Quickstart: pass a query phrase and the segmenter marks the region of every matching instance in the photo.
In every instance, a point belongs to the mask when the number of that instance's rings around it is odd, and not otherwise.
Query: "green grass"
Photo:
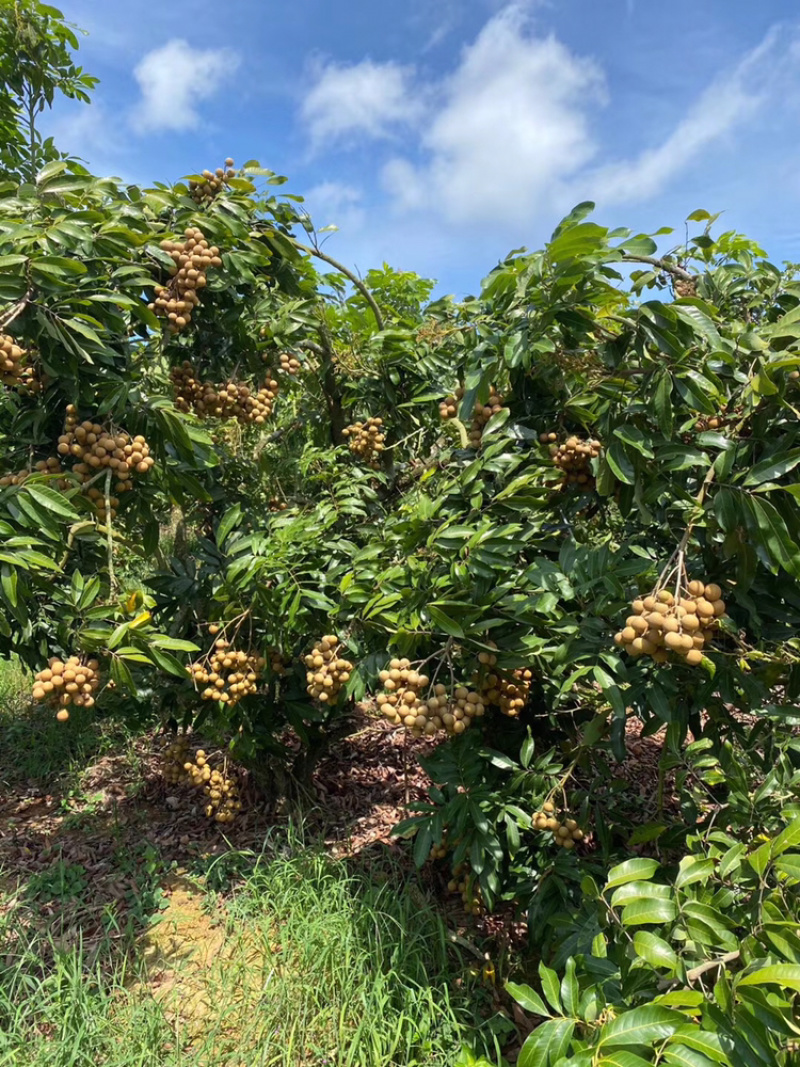
[[[259,858],[234,855],[234,861],[250,860],[250,872],[224,904],[215,893],[204,898],[210,915],[223,922],[218,955],[202,968],[177,955],[175,997],[159,1000],[147,980],[142,957],[112,955],[111,947],[88,953],[79,948],[64,953],[27,931],[12,908],[0,925],[0,1067],[133,1067],[139,1065],[230,1067],[449,1067],[480,1021],[478,1008],[487,1006],[488,997],[454,949],[439,911],[391,857],[377,860],[367,871],[330,858],[319,849],[286,844]],[[191,1007],[195,993],[203,998],[202,1012]]]

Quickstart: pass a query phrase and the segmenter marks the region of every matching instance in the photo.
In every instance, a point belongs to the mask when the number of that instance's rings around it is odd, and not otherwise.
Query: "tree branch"
[[[380,310],[374,298],[359,277],[342,264],[319,249],[311,246],[306,246],[292,237],[293,242],[297,248],[330,264],[338,271],[346,276],[359,291],[368,303],[374,315],[379,331],[384,329],[384,321]]]
[[[622,259],[627,262],[636,262],[645,263],[663,270],[684,281],[696,281],[695,276],[690,273],[683,268],[667,260],[643,255],[627,254],[623,254]]]

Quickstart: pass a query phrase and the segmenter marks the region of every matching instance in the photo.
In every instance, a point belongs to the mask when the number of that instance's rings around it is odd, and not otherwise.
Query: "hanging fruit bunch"
[[[167,286],[158,284],[154,287],[156,299],[147,306],[157,315],[166,319],[169,331],[175,335],[190,322],[193,310],[200,302],[198,291],[206,287],[208,268],[222,266],[219,249],[209,245],[201,230],[195,227],[189,227],[184,232],[184,241],[165,239],[159,246],[173,258],[173,266],[170,271],[172,279]]]
[[[288,508],[288,503],[282,499],[277,497],[273,497],[269,499],[268,507],[269,511],[276,513],[284,511]]]
[[[484,678],[475,680],[480,682],[483,702],[488,705],[494,705],[505,715],[512,718],[518,717],[527,704],[532,678],[532,672],[526,668],[515,669],[510,675],[504,672],[490,672]]]
[[[272,415],[275,399],[279,391],[279,382],[270,378],[255,393],[247,383],[230,381],[220,384],[199,381],[191,364],[185,360],[180,367],[173,368],[171,375],[174,391],[176,409],[186,413],[193,412],[201,418],[235,419],[244,425],[252,423],[261,425]]]
[[[270,648],[267,652],[268,659],[271,671],[278,677],[282,677],[286,675],[289,662],[282,652],[276,648]]]
[[[218,701],[233,707],[244,697],[257,692],[259,677],[266,663],[265,658],[253,650],[236,650],[224,636],[216,639],[212,652],[201,660],[191,664],[188,669],[196,688],[205,687],[200,691],[201,699]]]
[[[479,692],[458,685],[451,694],[442,682],[431,685],[428,675],[419,673],[406,658],[391,660],[388,669],[381,671],[379,675],[384,691],[376,696],[376,702],[382,713],[393,725],[402,725],[415,737],[433,737],[442,731],[448,734],[461,734],[469,726],[473,719],[484,715],[485,707]]]
[[[29,354],[27,349],[18,344],[15,338],[9,335],[0,333],[0,384],[10,387],[18,386],[23,376],[24,362]]]
[[[61,705],[56,717],[61,722],[69,720],[68,706],[91,707],[95,702],[94,694],[99,686],[99,662],[95,659],[86,660],[78,656],[70,656],[65,662],[55,657],[48,660],[48,667],[41,670],[35,675],[32,696],[35,701]]]
[[[448,838],[448,831],[445,829],[439,842],[432,845],[430,850],[428,859],[432,862],[437,860],[444,859],[447,855],[449,849]]]
[[[548,444],[553,463],[563,472],[562,487],[574,485],[583,491],[592,491],[595,486],[595,479],[591,469],[591,462],[600,455],[602,445],[600,441],[595,439],[583,439],[573,435],[561,444],[557,444],[557,435],[551,432],[539,434],[540,443]]]
[[[385,434],[383,432],[383,420],[379,417],[370,417],[364,423],[357,422],[345,428],[342,432],[344,437],[348,438],[349,450],[373,469],[379,469],[380,465],[379,455],[384,451]]]
[[[302,368],[301,363],[293,354],[282,352],[279,357],[279,368],[281,372],[291,375],[297,374]],[[264,357],[266,361],[269,358],[266,352]]]
[[[332,634],[321,638],[304,658],[304,662],[307,669],[307,693],[314,699],[324,704],[332,704],[336,702],[341,689],[349,680],[354,667],[353,663],[341,656],[343,645],[338,635]]]
[[[168,784],[173,785],[184,784],[187,780],[187,773],[186,766],[189,761],[189,741],[185,735],[180,735],[169,742],[162,750],[161,757],[162,757],[161,772],[163,777]]]
[[[37,461],[31,468],[4,475],[0,479],[0,487],[23,484],[25,480],[33,474],[59,475],[64,473],[61,463],[58,457],[51,456],[46,459]],[[72,484],[69,479],[59,478],[55,484],[61,489],[66,489]]]
[[[585,834],[574,818],[561,818],[555,814],[555,805],[550,801],[546,801],[542,806],[542,810],[535,812],[532,818],[532,824],[535,829],[543,832],[547,831],[551,833],[554,841],[558,846],[566,850],[571,850],[575,848],[577,843],[584,839]]]
[[[476,917],[484,913],[485,909],[479,884],[476,877],[469,869],[466,864],[462,863],[453,868],[453,879],[447,884],[448,891],[452,893],[459,892],[466,912]]]
[[[189,179],[189,195],[199,205],[206,205],[211,203],[227,184],[230,179],[235,177],[234,160],[230,157],[225,160],[225,168],[217,168],[213,172],[207,169],[202,171],[201,180]]]
[[[65,431],[58,439],[57,451],[61,457],[78,459],[71,469],[81,483],[88,482],[104,471],[110,472],[115,480],[114,493],[123,493],[133,489],[133,476],[146,474],[155,464],[146,440],[142,435],[133,436],[122,430],[107,428],[98,423],[87,420],[80,423],[74,404],[67,408]],[[99,519],[105,521],[116,517],[119,500],[117,496],[110,496],[110,515],[106,513],[106,492],[95,486],[89,486],[85,493],[93,503]]]
[[[632,614],[627,618],[625,627],[614,636],[615,643],[634,657],[648,655],[658,663],[667,663],[672,655],[676,661],[695,667],[702,662],[704,649],[713,641],[713,634],[726,610],[721,588],[717,583],[698,580],[688,580],[685,569],[683,552],[680,548],[667,565],[653,591],[648,596],[634,600],[632,604]]]
[[[485,405],[478,401],[474,404],[472,419],[467,431],[469,447],[476,449],[480,447],[484,428],[491,418],[504,407],[504,399],[491,385],[489,396]],[[443,420],[457,419],[459,408],[465,392],[463,387],[458,387],[455,392],[440,403],[439,408],[440,415]]]

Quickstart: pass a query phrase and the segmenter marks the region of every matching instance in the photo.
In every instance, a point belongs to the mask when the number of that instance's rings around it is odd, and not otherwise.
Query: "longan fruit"
[[[551,813],[555,811],[555,806],[551,801],[547,801],[542,805],[542,809],[544,812]]]
[[[704,583],[698,580],[693,580],[687,583],[687,591],[694,597],[702,596],[705,590],[705,586]]]
[[[685,658],[687,664],[694,666],[700,665],[704,656],[701,651],[693,648],[693,649],[687,652]]]
[[[58,722],[65,722],[69,720],[69,711],[65,708],[61,708],[56,714],[56,718]]]

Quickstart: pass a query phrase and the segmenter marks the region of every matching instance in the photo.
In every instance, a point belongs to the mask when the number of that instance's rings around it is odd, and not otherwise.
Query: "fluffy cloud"
[[[308,190],[304,195],[304,204],[317,228],[332,226],[354,232],[360,229],[365,217],[364,209],[361,205],[362,195],[359,189],[345,183],[325,181]]]
[[[435,110],[421,136],[420,145],[425,162],[416,165],[399,157],[384,167],[384,185],[402,206],[416,208],[435,203],[451,223],[465,223],[489,220],[502,222],[526,219],[553,196],[562,182],[585,166],[598,150],[591,133],[590,110],[605,99],[604,75],[593,61],[574,55],[552,36],[538,38],[529,34],[525,13],[515,4],[489,20],[473,44],[464,50],[459,66],[441,87],[441,105]]]
[[[159,47],[148,52],[134,69],[134,75],[140,87],[141,99],[135,106],[131,116],[132,125],[140,132],[159,130],[177,130],[196,127],[201,120],[196,104],[215,95],[238,65],[238,57],[229,49],[194,49],[185,40],[176,38]]]
[[[779,34],[774,29],[729,72],[721,76],[704,91],[661,144],[643,151],[633,159],[604,166],[584,178],[581,184],[592,190],[592,198],[604,203],[647,201],[654,197],[713,143],[738,130],[768,102],[791,64],[796,63],[792,48],[782,51]]]
[[[313,84],[302,104],[301,116],[308,129],[314,148],[359,134],[374,138],[386,137],[399,126],[415,121],[422,112],[421,92],[413,83],[413,69],[393,62],[379,63],[366,59],[355,65],[317,64],[312,74]]]

